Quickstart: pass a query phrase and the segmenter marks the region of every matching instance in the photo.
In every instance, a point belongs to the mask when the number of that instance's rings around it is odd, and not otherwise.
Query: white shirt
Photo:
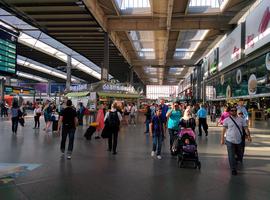
[[[110,111],[109,111],[105,114],[104,121],[106,121],[106,120],[109,116]],[[117,114],[120,122],[122,120],[122,116],[121,115],[118,111]],[[111,109],[111,112],[115,112],[117,110],[115,109]]]
[[[229,117],[224,120],[223,127],[227,128],[226,136],[226,140],[234,144],[240,144],[242,140],[239,130],[235,124],[231,119],[230,117]],[[236,116],[238,117],[233,117],[231,116],[238,125],[241,131],[243,127],[247,127],[246,119],[245,121],[243,118]],[[242,132],[241,134],[243,134]]]

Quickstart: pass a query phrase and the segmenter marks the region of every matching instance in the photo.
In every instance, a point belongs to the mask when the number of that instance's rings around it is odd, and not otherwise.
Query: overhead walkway
[[[270,141],[269,122],[265,124],[265,128],[256,127],[252,129],[253,142],[247,145],[244,164],[237,176],[232,177],[230,173],[225,146],[219,145],[220,133],[220,127],[210,127],[209,136],[198,138],[198,149],[202,166],[201,171],[189,168],[178,168],[176,160],[169,154],[168,135],[163,145],[162,154],[162,160],[150,157],[152,143],[151,137],[144,134],[144,126],[141,121],[137,126],[122,126],[118,140],[118,155],[113,155],[106,151],[107,147],[105,139],[86,141],[83,136],[86,126],[77,129],[73,156],[71,160],[60,159],[60,137],[52,133],[47,134],[42,131],[43,123],[40,130],[32,129],[33,123],[31,118],[26,118],[26,127],[19,127],[17,136],[11,133],[11,122],[1,118],[0,141],[0,199],[36,199],[40,200],[51,199],[85,199],[102,200],[113,199],[117,200],[150,199],[218,199],[222,200],[235,199],[239,200],[253,199],[266,200],[270,198],[269,182],[270,174],[269,159]]]

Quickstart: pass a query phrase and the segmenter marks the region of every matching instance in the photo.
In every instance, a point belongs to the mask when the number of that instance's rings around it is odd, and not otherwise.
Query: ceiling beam
[[[106,32],[108,32],[109,37],[122,54],[129,64],[131,64],[131,60],[127,50],[126,49],[125,45],[122,44],[121,39],[117,34],[116,32],[108,31],[108,21],[106,16],[104,12],[100,6],[97,0],[84,0],[84,3],[91,13],[95,18],[99,24],[103,29]]]
[[[128,18],[120,17],[118,18],[112,18],[108,19],[108,31],[128,31],[135,30],[140,31],[147,30],[152,31],[163,30],[167,30],[167,19],[165,18],[140,17]],[[210,29],[227,30],[231,30],[234,26],[227,24],[230,18],[219,16],[213,17],[211,18],[207,16],[198,16],[194,17],[186,16],[187,17],[172,18],[171,25],[171,31],[187,30],[194,29]]]

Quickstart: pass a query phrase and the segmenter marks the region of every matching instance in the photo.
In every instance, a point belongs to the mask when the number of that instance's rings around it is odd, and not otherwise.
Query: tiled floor
[[[163,160],[152,159],[150,155],[152,143],[150,137],[144,134],[144,125],[140,124],[136,126],[124,126],[121,130],[118,140],[118,155],[111,155],[107,150],[106,141],[102,139],[87,141],[82,137],[86,127],[79,127],[77,130],[74,151],[72,160],[60,159],[60,137],[51,133],[47,134],[40,130],[32,130],[33,123],[28,117],[25,127],[20,127],[17,135],[13,135],[10,129],[11,123],[5,120],[0,120],[0,163],[21,163],[40,164],[40,166],[17,177],[13,181],[0,184],[0,200],[30,199],[34,200],[45,199],[55,200],[80,199],[103,200],[133,200],[180,199],[187,200],[192,199],[247,200],[266,200],[270,199],[270,140],[269,123],[260,122],[252,129],[253,137],[253,142],[246,147],[246,154],[243,167],[239,172],[238,176],[232,177],[228,165],[226,147],[219,144],[221,127],[209,127],[209,137],[197,138],[199,156],[202,163],[201,171],[188,168],[182,169],[177,166],[176,159],[169,154],[168,135],[163,145],[162,154]],[[0,175],[2,176],[1,166]]]

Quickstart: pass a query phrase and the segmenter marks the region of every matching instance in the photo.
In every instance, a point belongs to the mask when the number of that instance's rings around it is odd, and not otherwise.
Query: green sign
[[[13,35],[5,31],[0,29],[0,74],[4,74],[9,75],[16,74],[16,48],[17,38]]]

